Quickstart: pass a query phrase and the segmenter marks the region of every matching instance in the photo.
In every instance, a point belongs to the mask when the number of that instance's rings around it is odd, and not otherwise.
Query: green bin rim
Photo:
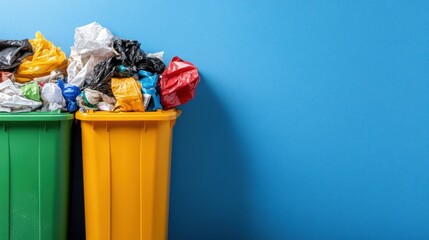
[[[25,112],[21,113],[0,113],[0,122],[11,121],[57,121],[72,120],[74,117],[74,115],[70,113],[50,112]]]
[[[177,109],[173,109],[171,110],[163,110],[152,112],[119,112],[97,111],[92,111],[84,113],[79,111],[75,113],[75,118],[81,121],[92,121],[115,122],[138,121],[162,121],[175,120],[181,115],[181,111]]]

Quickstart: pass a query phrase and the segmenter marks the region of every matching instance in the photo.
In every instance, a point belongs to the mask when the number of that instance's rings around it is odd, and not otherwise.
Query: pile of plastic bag
[[[174,56],[167,67],[162,60],[164,52],[152,53],[146,53],[142,50],[139,41],[123,39],[113,35],[109,30],[95,22],[75,29],[74,44],[68,59],[61,49],[45,38],[37,31],[35,39],[27,40],[0,40],[0,112],[56,111],[60,110],[74,112],[78,110],[123,111],[132,111],[141,112],[175,108],[189,101],[195,96],[196,88],[200,79],[197,68],[191,63]]]

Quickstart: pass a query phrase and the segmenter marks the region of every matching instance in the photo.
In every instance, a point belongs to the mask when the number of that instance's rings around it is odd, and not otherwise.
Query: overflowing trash
[[[51,73],[51,71],[56,70],[64,71],[67,66],[67,59],[65,53],[61,51],[61,49],[57,47],[51,42],[44,38],[40,32],[37,32],[35,39],[30,40],[34,53],[24,58],[18,68],[14,75],[17,82],[28,82],[38,77],[42,77]]]
[[[191,63],[176,56],[171,61],[167,67],[163,60],[164,52],[148,53],[142,50],[140,42],[123,38],[113,35],[111,31],[98,23],[94,22],[83,26],[76,28],[73,45],[69,57],[58,47],[44,37],[40,32],[36,32],[36,39],[12,40],[0,40],[0,112],[57,111],[116,111],[135,112],[154,111],[175,108],[186,103],[195,96],[196,88],[200,80],[198,69]]]

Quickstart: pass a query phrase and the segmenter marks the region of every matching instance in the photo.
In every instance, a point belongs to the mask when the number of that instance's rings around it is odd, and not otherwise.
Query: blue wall
[[[32,38],[37,29],[68,53],[73,42],[74,28],[96,20],[117,35],[142,41],[142,49],[152,52],[164,49],[167,61],[176,54],[197,65],[203,77],[196,99],[182,107],[183,113],[175,128],[172,171],[170,221],[170,239],[401,239],[429,239],[429,63],[429,1],[364,0],[342,1],[259,1],[255,0],[121,1],[46,1],[42,4],[27,0],[13,0],[0,15],[1,38],[13,39]]]

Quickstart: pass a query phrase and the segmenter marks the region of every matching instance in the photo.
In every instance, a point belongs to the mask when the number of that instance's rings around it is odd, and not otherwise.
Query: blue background
[[[342,1],[283,1],[231,0],[97,1],[43,1],[15,0],[4,5],[0,15],[1,39],[33,38],[37,30],[70,54],[75,28],[96,20],[120,37],[140,40],[143,49],[149,52],[164,50],[166,62],[177,55],[198,65],[202,78],[196,99],[182,107],[183,113],[175,128],[172,168],[169,231],[170,239],[414,239],[429,239],[429,25],[429,1],[374,1],[364,0]]]

